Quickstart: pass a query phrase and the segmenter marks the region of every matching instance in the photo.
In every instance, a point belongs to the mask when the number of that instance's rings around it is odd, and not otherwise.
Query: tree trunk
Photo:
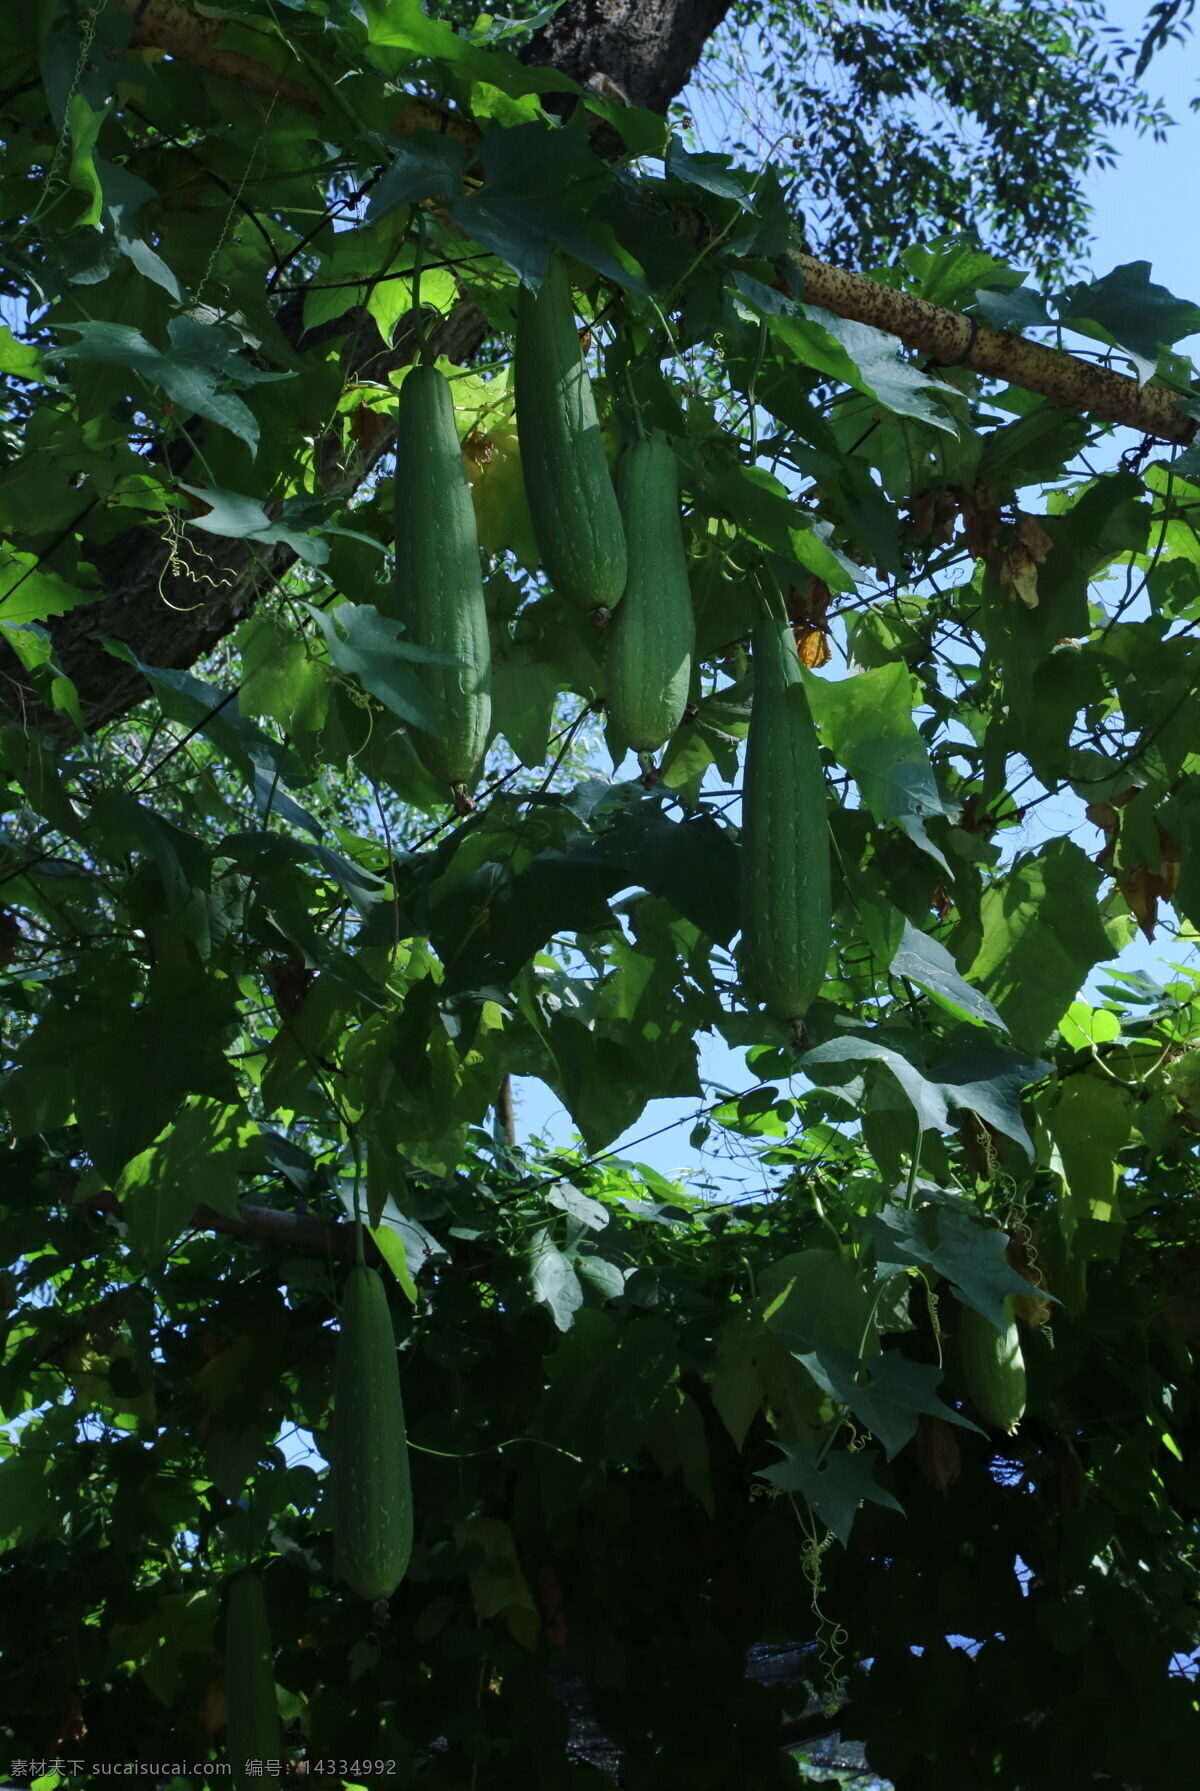
[[[730,0],[574,0],[553,17],[534,37],[522,59],[534,65],[551,65],[585,86],[591,84],[633,105],[663,113],[693,72],[707,41],[730,8]]]
[[[105,595],[48,624],[57,662],[78,690],[84,716],[92,730],[118,719],[147,695],[146,683],[136,669],[109,654],[101,644],[106,636],[125,643],[145,664],[184,670],[213,648],[278,581],[297,558],[290,549],[188,532],[174,547],[150,529],[129,531],[92,553]],[[730,0],[571,0],[527,46],[526,59],[586,78],[602,73],[631,103],[662,111],[686,83],[710,34],[729,7]],[[325,495],[348,499],[391,445],[393,419],[367,411],[353,462],[347,466],[328,445],[321,457]],[[11,651],[0,649],[0,712],[63,740],[75,737],[72,725],[45,711]],[[344,360],[348,379],[369,370],[376,380],[412,359],[411,337],[385,354],[369,318],[351,330]],[[177,9],[160,2],[139,14],[139,41],[153,42],[155,30],[175,33],[161,48],[208,65],[214,53],[205,38],[178,30]],[[486,323],[474,308],[463,304],[433,334],[434,351],[462,364],[474,354],[486,334]],[[302,304],[294,300],[279,320],[292,342],[299,341]],[[221,71],[236,80],[239,72],[226,58]]]

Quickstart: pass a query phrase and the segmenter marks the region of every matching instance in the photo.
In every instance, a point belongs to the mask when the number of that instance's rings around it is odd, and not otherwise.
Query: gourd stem
[[[904,1205],[908,1209],[912,1209],[920,1160],[922,1139],[923,1134],[921,1125],[918,1118],[916,1133],[910,1161]]]
[[[353,1215],[354,1225],[354,1251],[356,1268],[365,1266],[364,1232],[360,1191],[362,1179],[360,1147],[357,1134],[352,1134],[354,1149]]]
[[[778,621],[789,621],[786,602],[777,574],[769,565],[764,564],[762,568],[763,577],[759,581],[760,594],[762,595],[764,612]]]
[[[423,212],[418,207],[415,212],[416,232],[416,242],[414,256],[412,293],[412,326],[418,352],[417,359],[420,364],[428,364],[431,359],[427,334],[425,330],[421,305],[421,280],[425,247],[425,221]]]
[[[631,364],[627,362],[624,371],[625,380],[636,425],[639,440],[645,440],[648,436],[643,417],[640,403],[633,382]]]
[[[757,462],[759,432],[757,410],[756,387],[764,356],[767,336],[767,327],[765,319],[760,319],[755,356],[748,388],[748,418],[750,434],[750,445],[749,462],[752,468]]]

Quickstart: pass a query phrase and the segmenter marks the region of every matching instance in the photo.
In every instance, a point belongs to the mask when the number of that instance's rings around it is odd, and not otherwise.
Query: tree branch
[[[257,58],[220,48],[218,42],[229,22],[221,17],[206,18],[179,0],[110,0],[115,8],[135,15],[129,46],[161,49],[170,56],[222,77],[276,101],[281,100],[312,115],[321,115],[326,105],[303,83],[284,77]]]
[[[1137,381],[1059,350],[996,330],[964,315],[795,251],[788,258],[803,280],[805,302],[893,334],[909,346],[928,353],[944,366],[960,365],[1019,386],[1066,406],[1173,443],[1185,444],[1194,438],[1199,424],[1179,410],[1175,396],[1162,387]]]
[[[780,1725],[778,1745],[782,1748],[793,1748],[838,1732],[846,1715],[846,1709],[843,1705],[830,1714],[822,1710],[800,1718],[786,1720]]]
[[[239,1201],[235,1215],[201,1204],[183,1229],[214,1232],[323,1258],[355,1261],[355,1228],[352,1222],[335,1220]],[[125,1218],[122,1204],[111,1189],[102,1189],[87,1197],[83,1204],[118,1218]],[[56,1190],[58,1198],[70,1203],[79,1177],[69,1173],[63,1175]],[[364,1255],[368,1263],[378,1264],[382,1259],[368,1231],[363,1232]]]
[[[231,1216],[206,1206],[199,1206],[191,1222],[192,1227],[264,1243],[300,1253],[355,1261],[355,1228],[351,1221],[329,1221],[313,1216],[239,1201],[237,1216]],[[378,1264],[382,1259],[368,1232],[363,1234],[364,1255],[369,1264]]]

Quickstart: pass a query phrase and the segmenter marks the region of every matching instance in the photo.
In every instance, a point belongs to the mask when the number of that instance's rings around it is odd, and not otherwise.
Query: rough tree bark
[[[708,40],[729,9],[729,0],[600,0],[572,0],[533,37],[522,59],[535,66],[551,65],[586,86],[611,84],[624,102],[663,113],[690,76]]]
[[[106,636],[126,643],[145,665],[186,669],[222,640],[297,560],[294,551],[280,544],[269,546],[211,535],[185,533],[173,548],[156,531],[139,529],[126,532],[92,554],[106,595],[49,624],[58,662],[77,687],[86,719],[93,730],[120,717],[147,695],[147,685],[136,669],[110,655],[101,644]],[[391,444],[392,418],[366,411],[353,459],[345,462],[328,442],[322,455],[322,490],[327,497],[349,499]],[[386,379],[388,372],[412,359],[412,339],[404,332],[391,352],[382,353],[372,324],[373,352],[367,347],[368,331],[355,328],[344,361],[348,378]],[[474,354],[486,330],[482,317],[465,303],[429,333],[433,351],[461,363]],[[64,721],[41,714],[34,694],[26,689],[23,719],[35,719],[52,735],[66,736]],[[12,691],[0,680],[0,702],[13,709]],[[300,305],[296,306],[293,339],[299,334]]]
[[[214,536],[187,536],[173,549],[153,530],[131,530],[93,554],[105,595],[49,624],[57,662],[78,688],[84,714],[92,730],[117,719],[148,694],[141,674],[103,649],[105,636],[125,642],[146,665],[187,669],[229,633],[296,560],[293,551]],[[731,0],[571,0],[526,49],[526,59],[582,78],[603,73],[635,104],[662,111],[687,82],[707,39],[727,10]],[[262,87],[262,72],[245,57],[230,56],[217,48],[220,21],[209,22],[175,0],[116,0],[137,15],[133,42],[153,45],[236,81]],[[349,498],[391,445],[391,419],[364,412],[365,423],[352,464],[325,451],[323,488],[327,497]],[[75,736],[69,722],[46,713],[13,656],[4,651],[0,711],[66,740]],[[372,324],[364,318],[365,327],[351,328],[344,360],[347,376],[382,378],[412,358],[411,337],[384,354]],[[471,306],[462,305],[432,335],[433,348],[460,363],[470,359],[487,333],[483,318]],[[289,103],[311,108],[304,86],[268,76]],[[294,303],[279,321],[292,341],[298,341],[302,306]]]

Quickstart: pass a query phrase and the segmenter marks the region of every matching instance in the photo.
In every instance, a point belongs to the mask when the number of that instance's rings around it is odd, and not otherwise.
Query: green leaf
[[[703,498],[707,507],[730,517],[744,535],[825,581],[833,591],[849,591],[856,588],[856,571],[852,564],[826,541],[832,527],[805,517],[784,485],[763,468],[743,466],[722,470],[706,482]]]
[[[1064,1039],[1077,1050],[1091,1051],[1098,1045],[1112,1041],[1121,1035],[1121,1021],[1110,1008],[1092,1008],[1086,1000],[1073,1003],[1059,1024],[1059,1029]]]
[[[566,1014],[556,1013],[549,1022],[548,1038],[564,1103],[591,1150],[603,1149],[634,1123],[653,1094],[670,1092],[649,1084],[643,1064],[627,1044],[603,1036]],[[680,1089],[680,1093],[695,1093],[695,1089]]]
[[[319,838],[321,825],[287,794],[286,784],[306,782],[305,775],[295,756],[237,711],[237,690],[222,691],[185,672],[144,664],[125,644],[106,638],[101,645],[114,656],[136,666],[159,695],[164,714],[205,735],[244,777],[261,811],[275,814]]]
[[[31,1426],[23,1446],[0,1463],[0,1555],[9,1553],[20,1544],[34,1540],[53,1526],[55,1515],[53,1503],[47,1497],[47,1478],[51,1465],[50,1450],[38,1448],[37,1427]]]
[[[758,315],[765,317],[771,335],[799,363],[865,393],[899,416],[910,416],[951,435],[958,433],[950,414],[926,395],[931,391],[953,392],[954,388],[911,363],[901,360],[898,339],[867,325],[843,319],[816,306],[802,306],[745,275],[736,274],[733,284]]]
[[[510,1525],[501,1519],[481,1516],[453,1525],[454,1541],[462,1553],[478,1621],[482,1623],[495,1616],[517,1610],[535,1611],[534,1601],[523,1573]]]
[[[804,679],[813,713],[834,756],[855,777],[865,806],[879,822],[912,815],[927,818],[946,812],[924,742],[913,719],[914,679],[906,664],[893,662],[838,681],[809,675]]]
[[[180,488],[190,493],[206,506],[204,513],[189,518],[188,526],[233,539],[245,539],[268,545],[281,542],[291,547],[300,559],[310,565],[323,566],[329,557],[329,544],[309,532],[302,532],[289,528],[284,520],[272,520],[258,501],[244,495],[211,487],[194,486],[180,481]]]
[[[487,984],[506,985],[559,930],[580,933],[605,930],[615,922],[605,896],[621,885],[618,873],[596,862],[585,846],[562,853],[547,847],[514,877],[509,863],[487,862],[448,889],[430,908],[429,934],[446,966],[447,987],[467,990]]]
[[[1007,1032],[1005,1023],[990,1001],[967,983],[959,974],[949,953],[940,943],[927,934],[919,932],[905,919],[902,939],[892,959],[892,972],[922,987],[947,1011],[961,1018],[995,1026]]]
[[[874,1480],[874,1466],[879,1452],[870,1449],[832,1451],[820,1466],[814,1454],[805,1447],[776,1443],[785,1460],[758,1472],[756,1477],[801,1495],[809,1505],[815,1516],[837,1535],[843,1546],[847,1545],[855,1516],[861,1504],[869,1501],[903,1514],[903,1506]]]
[[[1088,436],[1088,420],[1076,412],[1039,398],[1026,414],[991,431],[984,439],[978,474],[997,491],[1015,492],[1020,486],[1054,478],[1060,469],[1077,454]]]
[[[366,222],[370,225],[403,205],[461,193],[466,159],[465,146],[455,138],[426,131],[415,131],[399,144],[381,181],[373,190],[366,214]]]
[[[663,1474],[681,1472],[686,1486],[711,1518],[714,1514],[711,1466],[703,1419],[697,1405],[681,1387],[671,1386],[666,1389],[653,1409],[647,1436],[647,1447]]]
[[[1017,1044],[1040,1050],[1061,1019],[1093,967],[1111,957],[1111,948],[1097,911],[1096,896],[1103,875],[1073,841],[1059,838],[1035,854],[1024,855],[985,889],[980,906],[981,943],[965,974],[972,984],[978,984],[998,1009]]]
[[[108,107],[95,111],[81,92],[74,92],[66,109],[71,146],[68,174],[69,185],[85,195],[88,202],[75,221],[80,226],[99,226],[103,210],[103,193],[94,160],[94,150]]]
[[[82,1141],[100,1174],[109,1179],[163,1130],[188,1095],[211,1097],[222,1108],[238,1100],[236,1082],[225,1052],[237,1014],[238,988],[228,979],[218,981],[190,962],[158,965],[148,994],[135,1003],[127,968],[98,952],[65,998],[48,1006],[18,1052],[18,1064],[37,1072],[52,1066],[70,1066],[69,1086]]]
[[[58,359],[77,360],[127,368],[161,390],[186,416],[197,415],[230,431],[246,443],[253,455],[257,450],[260,430],[256,417],[238,397],[221,389],[224,380],[235,379],[240,383],[252,383],[264,378],[291,378],[291,373],[261,374],[236,356],[241,344],[231,331],[187,317],[177,317],[171,322],[172,349],[166,353],[157,350],[135,327],[106,321],[73,322],[66,326],[81,340],[55,350]]]
[[[975,293],[975,301],[984,320],[994,329],[1019,333],[1025,329],[1050,327],[1052,323],[1043,295],[1035,290],[1024,286],[1003,292],[981,290]]]
[[[1129,1091],[1120,1083],[1098,1075],[1082,1074],[1067,1078],[1048,1122],[1060,1156],[1066,1187],[1059,1215],[1063,1236],[1074,1255],[1084,1258],[1117,1258],[1126,1222],[1121,1203],[1122,1172],[1118,1157],[1129,1141],[1135,1115]]]
[[[114,1189],[128,1227],[131,1244],[146,1264],[156,1265],[188,1225],[195,1223],[198,1209],[205,1205],[229,1217],[238,1217],[239,1153],[258,1132],[243,1107],[195,1097],[149,1147],[125,1165]]]
[[[514,643],[494,657],[492,669],[493,720],[496,733],[507,739],[522,764],[529,769],[544,765],[549,755],[549,741],[562,679],[558,668],[537,658],[522,643]]]
[[[18,341],[9,325],[1,325],[0,330],[0,373],[31,381],[43,381],[47,379],[41,350],[33,344]]]
[[[919,1417],[926,1413],[977,1432],[979,1428],[937,1397],[936,1390],[942,1379],[941,1368],[908,1360],[898,1349],[887,1350],[863,1363],[854,1352],[824,1344],[811,1352],[797,1352],[798,1358],[820,1387],[875,1434],[890,1460],[916,1433]]]
[[[418,1299],[418,1291],[409,1267],[406,1248],[398,1232],[392,1227],[380,1226],[370,1229],[370,1235],[381,1255],[407,1298],[415,1307]]]
[[[534,123],[485,131],[477,151],[485,173],[483,184],[470,196],[453,201],[450,209],[453,220],[468,235],[500,257],[527,284],[536,289],[544,277],[552,242],[599,271],[604,277],[633,290],[645,290],[639,274],[619,252],[610,227],[597,215],[600,198],[613,176],[579,134]]]
[[[443,65],[448,79],[472,79],[499,86],[511,94],[550,91],[578,92],[577,84],[556,70],[542,67],[526,67],[511,53],[492,46],[477,47],[470,37],[456,31],[450,23],[429,16],[418,0],[389,0],[386,6],[371,5],[367,40],[373,46],[401,51],[407,59],[430,59]]]
[[[575,1258],[576,1269],[583,1282],[591,1285],[602,1301],[621,1298],[627,1276],[634,1271],[622,1268],[612,1261],[593,1253],[584,1251]]]
[[[546,1199],[548,1204],[565,1212],[585,1228],[592,1230],[600,1230],[606,1227],[610,1218],[609,1210],[600,1202],[584,1194],[564,1181],[556,1184],[547,1192]]]
[[[1020,1111],[1023,1088],[1047,1074],[1048,1064],[998,1047],[983,1045],[969,1028],[959,1028],[944,1043],[944,1053],[928,1068],[918,1061],[912,1040],[893,1032],[868,1033],[856,1028],[801,1055],[797,1066],[816,1084],[843,1089],[850,1100],[862,1100],[862,1086],[847,1080],[843,1067],[878,1062],[892,1074],[913,1106],[922,1129],[949,1130],[951,1112],[971,1110],[1033,1157],[1033,1148]]]
[[[219,1606],[217,1589],[210,1587],[199,1590],[149,1594],[149,1613],[135,1623],[116,1622],[111,1629],[111,1646],[118,1651],[116,1659],[138,1663],[139,1675],[159,1704],[168,1708],[193,1677],[201,1662],[210,1658]]]
[[[94,165],[101,182],[105,211],[111,223],[118,248],[142,275],[161,287],[180,305],[184,301],[177,277],[142,235],[139,217],[141,207],[158,196],[153,188],[123,165],[111,163],[97,156]]]
[[[79,584],[69,582],[57,573],[42,567],[39,554],[21,552],[4,544],[0,549],[0,626],[12,630],[60,616],[83,604],[95,601],[101,594],[95,583],[84,582],[88,574],[95,580],[90,568],[80,567],[81,577]]]
[[[410,1299],[414,1299],[416,1277],[429,1266],[444,1263],[448,1258],[448,1252],[419,1220],[402,1212],[390,1193],[383,1203],[379,1224],[370,1231],[381,1253]],[[341,1177],[338,1182],[337,1193],[347,1217],[354,1218],[354,1183],[352,1177]]]
[[[1007,1260],[1008,1235],[996,1226],[983,1223],[974,1214],[941,1202],[913,1209],[890,1203],[881,1213],[866,1216],[860,1223],[873,1239],[880,1274],[896,1266],[924,1266],[947,1278],[954,1286],[959,1298],[982,1314],[999,1331],[1005,1331],[1009,1322],[1004,1300],[1011,1295],[1048,1297],[1014,1271]]]
[[[714,941],[727,945],[740,926],[739,855],[728,833],[708,814],[673,822],[658,799],[651,798],[619,813],[602,837],[598,850],[605,862],[625,871],[643,887],[668,901],[681,915]]]
[[[318,742],[329,709],[330,683],[328,666],[316,658],[307,635],[286,630],[277,619],[260,612],[250,619],[236,637],[243,657],[238,703],[240,713],[253,717],[268,717],[295,740],[299,754],[307,760]]]
[[[583,1304],[584,1295],[572,1259],[557,1247],[548,1231],[541,1229],[534,1234],[530,1244],[528,1257],[530,1278],[535,1301],[549,1310],[559,1331],[566,1332],[572,1327],[575,1314]]]
[[[714,1405],[740,1454],[749,1426],[762,1406],[765,1388],[758,1364],[758,1328],[743,1315],[728,1319],[717,1334],[717,1361],[709,1376]]]
[[[1200,933],[1200,775],[1182,776],[1162,812],[1163,823],[1181,843],[1180,863],[1177,886],[1172,900],[1177,912],[1188,920],[1196,931]]]
[[[666,1319],[656,1316],[636,1317],[624,1327],[609,1386],[604,1421],[608,1458],[633,1464],[641,1447],[655,1406],[679,1370],[679,1350],[674,1328]]]
[[[758,1302],[764,1321],[779,1334],[793,1353],[816,1347],[840,1348],[857,1356],[869,1340],[871,1305],[868,1295],[853,1266],[835,1250],[814,1247],[789,1254],[764,1268],[758,1276]]]
[[[718,197],[732,201],[744,210],[753,211],[753,182],[745,171],[736,169],[733,156],[710,153],[693,153],[685,150],[677,137],[672,137],[665,156],[665,165],[669,175],[690,185],[696,186]]]
[[[960,308],[964,298],[978,296],[976,289],[996,280],[1004,290],[1019,283],[1020,276],[995,257],[960,238],[949,237],[926,244],[915,244],[904,249],[900,258],[905,269],[914,277],[921,297],[935,304]]]
[[[433,735],[439,732],[438,721],[413,667],[414,662],[453,663],[452,658],[401,639],[402,624],[382,615],[374,606],[344,602],[329,614],[309,604],[303,605],[323,633],[332,663],[342,674],[353,679],[391,713]]]
[[[1098,280],[1072,288],[1060,310],[1060,321],[1076,328],[1091,323],[1104,338],[1126,349],[1139,364],[1139,378],[1146,379],[1156,370],[1160,346],[1171,344],[1200,329],[1200,306],[1177,298],[1166,288],[1150,280],[1151,262],[1138,260],[1118,267]]]

